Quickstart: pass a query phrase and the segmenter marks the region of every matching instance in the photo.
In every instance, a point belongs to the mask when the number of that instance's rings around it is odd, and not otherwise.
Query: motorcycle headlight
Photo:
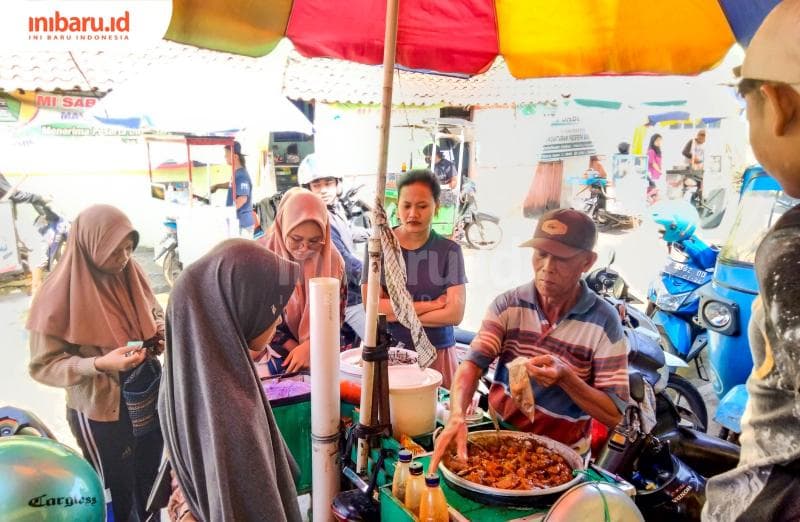
[[[723,303],[716,301],[709,301],[703,308],[702,312],[704,320],[714,327],[722,329],[728,326],[732,320],[732,312],[730,308]]]
[[[671,294],[666,291],[662,292],[657,292],[656,306],[666,312],[676,312],[682,305],[691,292],[688,292],[676,294]]]

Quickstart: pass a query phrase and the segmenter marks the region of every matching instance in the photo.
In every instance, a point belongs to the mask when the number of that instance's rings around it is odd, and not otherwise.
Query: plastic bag
[[[513,399],[522,413],[532,422],[534,421],[535,405],[534,395],[529,376],[526,368],[527,358],[523,357],[518,357],[511,362],[507,366],[509,373],[509,388]]]

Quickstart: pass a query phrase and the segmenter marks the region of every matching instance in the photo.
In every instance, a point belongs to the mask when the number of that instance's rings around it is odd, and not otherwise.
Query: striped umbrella
[[[376,208],[381,205],[385,188],[392,94],[392,76],[396,65],[413,70],[472,76],[486,70],[498,55],[502,55],[511,73],[518,78],[612,74],[696,74],[717,65],[736,40],[745,45],[777,0],[663,0],[634,2],[619,0],[394,0],[290,0],[173,0],[173,14],[166,38],[191,45],[251,56],[262,56],[270,52],[284,36],[305,56],[338,58],[368,64],[384,64],[381,132],[377,167]],[[380,274],[380,230],[377,219],[369,247],[370,257],[366,312],[365,352],[375,346]],[[365,360],[362,367],[361,422],[369,427],[378,421],[372,407],[373,363]],[[365,439],[359,439],[357,472],[362,473],[367,469],[368,446]],[[325,498],[320,505],[330,505],[331,498]]]
[[[486,70],[498,54],[503,56],[513,76],[521,78],[606,74],[696,74],[717,64],[736,40],[745,46],[765,15],[779,0],[677,0],[646,2],[615,0],[401,0],[397,31],[396,63],[405,68],[451,74],[475,75]],[[370,64],[382,64],[386,7],[383,1],[367,0],[174,0],[172,20],[165,38],[201,47],[258,57],[269,53],[282,37],[288,37],[299,52],[308,57],[330,57]]]

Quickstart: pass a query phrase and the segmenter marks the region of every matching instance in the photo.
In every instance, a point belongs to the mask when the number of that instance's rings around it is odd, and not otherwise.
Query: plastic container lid
[[[362,375],[362,350],[360,347],[344,351],[340,355],[340,371],[347,374],[357,376]],[[390,361],[389,370],[392,371],[398,367],[407,366],[417,366],[417,356],[416,352],[404,348],[390,347],[389,352]]]
[[[416,390],[431,387],[438,387],[442,381],[442,375],[437,371],[430,368],[423,370],[416,366],[400,366],[393,369],[389,375],[389,390]]]
[[[438,487],[440,484],[440,477],[436,474],[430,474],[425,477],[425,482],[428,487]]]
[[[417,462],[412,462],[409,467],[409,471],[411,475],[422,475],[423,471],[423,467],[421,463]]]
[[[405,449],[401,449],[398,453],[398,459],[400,462],[404,462],[406,463],[411,462],[413,455],[409,450]]]

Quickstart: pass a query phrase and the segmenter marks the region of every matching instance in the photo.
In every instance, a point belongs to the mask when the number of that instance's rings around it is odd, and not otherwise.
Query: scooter
[[[641,223],[640,217],[610,211],[607,207],[608,200],[612,199],[607,192],[608,179],[600,176],[597,171],[589,170],[586,178],[570,178],[567,182],[586,186],[575,196],[579,196],[588,190],[590,194],[583,199],[581,210],[590,215],[600,231],[605,231],[615,229],[629,229],[637,226]]]
[[[648,293],[647,315],[652,318],[662,338],[666,349],[687,362],[694,361],[698,375],[703,379],[708,380],[700,355],[707,345],[708,337],[705,329],[696,322],[701,289],[710,284],[719,249],[704,242],[696,235],[697,212],[687,202],[670,201],[654,205],[650,215],[660,227],[659,233],[667,245],[669,257],[657,279],[651,283]]]
[[[691,170],[687,167],[683,169],[673,169],[665,171],[668,176],[679,177],[681,196],[697,209],[700,227],[704,229],[716,228],[722,222],[726,209],[726,193],[724,188],[716,188],[704,194],[704,170]]]
[[[745,383],[753,367],[747,328],[750,320],[751,306],[758,294],[758,284],[754,267],[755,253],[763,237],[784,212],[799,204],[800,200],[788,197],[774,178],[759,166],[748,168],[744,173],[735,223],[719,254],[711,284],[704,287],[700,293],[698,321],[708,332],[708,348],[709,372],[714,391],[721,398],[714,420],[723,426],[719,436],[737,440],[741,431],[741,418],[748,399]]]

